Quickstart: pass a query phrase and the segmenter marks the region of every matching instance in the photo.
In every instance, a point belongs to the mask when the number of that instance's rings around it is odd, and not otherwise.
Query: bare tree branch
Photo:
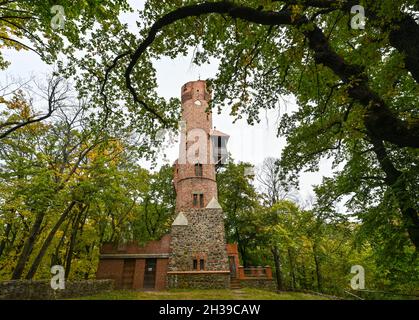
[[[11,127],[3,132],[0,133],[0,140],[6,137],[21,128],[34,123],[43,121],[51,116],[61,105],[61,103],[66,97],[60,94],[60,88],[59,86],[63,81],[62,77],[57,79],[51,79],[49,83],[48,94],[48,111],[45,115],[37,117],[33,117],[25,121],[18,122],[14,121],[1,124],[0,128]],[[58,98],[57,95],[61,95]]]

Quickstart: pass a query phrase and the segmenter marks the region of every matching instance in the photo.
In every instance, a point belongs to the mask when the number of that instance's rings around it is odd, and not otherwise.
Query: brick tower
[[[182,112],[181,139],[180,143],[179,158],[175,163],[174,182],[177,196],[176,207],[176,211],[179,211],[190,208],[205,208],[213,198],[217,199],[217,187],[215,177],[215,166],[219,160],[219,156],[225,149],[225,144],[220,145],[218,140],[225,140],[228,136],[218,131],[212,129],[212,114],[209,108],[210,94],[207,89],[205,81],[199,80],[200,81],[189,82],[184,85],[181,90]]]
[[[217,199],[217,185],[215,177],[215,166],[221,163],[226,155],[226,144],[228,136],[212,128],[212,116],[209,104],[212,95],[207,88],[205,81],[200,80],[187,83],[181,87],[182,119],[179,158],[174,165],[174,184],[176,192],[176,210],[178,214],[172,225],[171,234],[171,250],[168,269],[168,287],[177,288],[227,288],[230,283],[228,258],[226,248],[223,213]]]

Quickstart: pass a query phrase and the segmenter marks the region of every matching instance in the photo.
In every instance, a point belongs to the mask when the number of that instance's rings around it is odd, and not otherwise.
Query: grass
[[[257,289],[243,288],[239,290],[226,290],[228,289],[212,290],[184,289],[174,289],[162,291],[133,291],[123,290],[106,292],[91,296],[88,296],[77,298],[77,300],[247,300],[251,299],[258,300],[327,300],[326,297],[320,296],[297,292],[284,292],[278,293]]]

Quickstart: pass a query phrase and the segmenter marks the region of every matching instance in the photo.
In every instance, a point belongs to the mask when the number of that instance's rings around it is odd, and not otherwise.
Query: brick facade
[[[229,262],[230,274],[232,278],[236,278],[239,276],[238,271],[239,266],[240,264],[239,260],[238,247],[237,243],[231,243],[226,245],[226,249],[229,260]]]
[[[140,246],[135,243],[129,243],[122,245],[106,244],[102,246],[100,254],[100,260],[96,278],[99,279],[113,279],[115,283],[115,288],[124,288],[124,265],[130,262],[127,260],[135,260],[132,272],[129,276],[128,288],[135,289],[140,289],[144,288],[144,278],[146,263],[147,259],[156,259],[155,274],[155,282],[154,289],[160,290],[166,288],[166,279],[168,264],[168,260],[170,248],[170,235],[166,235],[157,241],[149,241],[145,246]]]
[[[176,210],[177,212],[191,208],[206,207],[212,198],[217,199],[217,187],[215,178],[215,164],[213,156],[213,146],[211,138],[212,126],[212,113],[209,107],[209,103],[211,96],[207,89],[205,81],[200,80],[187,83],[181,87],[182,107],[182,118],[184,125],[181,129],[181,135],[179,157],[174,166],[174,184],[177,196],[176,201]],[[193,193],[198,194],[203,194],[203,203],[193,204]],[[202,167],[202,174],[197,175],[195,165],[199,163]]]

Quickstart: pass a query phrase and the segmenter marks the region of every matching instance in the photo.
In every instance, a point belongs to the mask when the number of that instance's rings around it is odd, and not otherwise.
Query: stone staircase
[[[230,281],[230,289],[234,290],[241,289],[240,282],[240,280],[236,278],[231,278]]]

